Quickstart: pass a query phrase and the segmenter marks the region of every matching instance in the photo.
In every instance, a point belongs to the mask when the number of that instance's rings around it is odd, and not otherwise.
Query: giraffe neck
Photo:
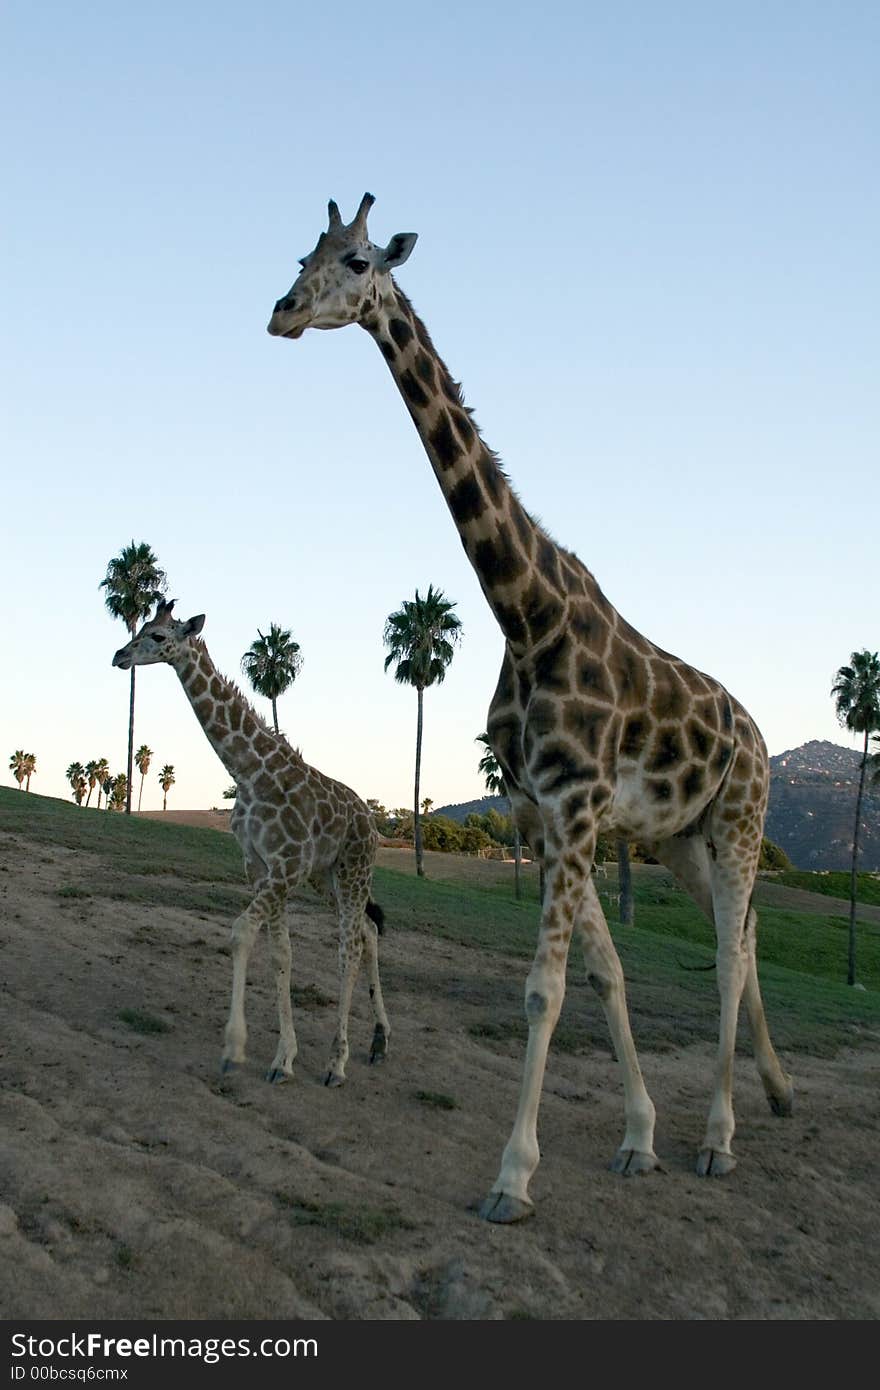
[[[513,491],[492,450],[484,443],[463,401],[461,391],[434,348],[426,328],[401,290],[392,282],[388,294],[362,323],[380,347],[414,422],[484,593],[512,649],[525,650],[537,643],[562,621],[569,592],[583,593],[583,567],[562,551],[528,514]],[[572,564],[578,568],[576,580],[569,571]]]
[[[238,782],[259,771],[269,745],[278,741],[235,685],[217,670],[204,644],[192,639],[172,663],[196,715],[211,745],[232,777]]]

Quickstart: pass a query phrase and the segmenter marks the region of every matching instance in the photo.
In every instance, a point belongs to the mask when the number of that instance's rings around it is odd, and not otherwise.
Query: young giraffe
[[[650,844],[715,924],[720,1005],[720,1038],[710,1113],[696,1168],[700,1175],[728,1173],[733,1167],[732,1073],[738,1009],[743,992],[759,1071],[773,1112],[789,1114],[793,1089],[770,1044],[758,982],[752,897],[768,791],[768,764],[765,743],[751,718],[718,682],[656,647],[618,615],[580,559],[554,542],[524,509],[483,439],[420,319],[389,273],[409,258],[416,234],[397,233],[383,250],[367,238],[367,216],[374,199],[366,193],[352,223],[344,225],[335,202],[329,203],[329,224],[289,292],[276,303],[268,328],[271,334],[296,339],[309,327],[328,329],[358,322],[378,343],[416,426],[479,582],[506,638],[505,655],[487,726],[521,832],[543,861],[546,885],[537,951],[524,988],[529,1033],[519,1108],[498,1176],[481,1211],[494,1222],[515,1222],[533,1211],[527,1188],[538,1163],[537,1116],[549,1042],[562,1005],[569,940],[575,928],[580,935],[589,980],[602,1002],[623,1076],[626,1131],[611,1168],[625,1175],[659,1167],[653,1148],[654,1110],[642,1078],[628,1020],[622,971],[590,874],[598,834]]]
[[[237,794],[230,824],[241,848],[254,899],[232,926],[233,988],[221,1065],[223,1072],[235,1070],[245,1061],[246,1030],[244,1000],[248,957],[260,927],[265,923],[270,935],[280,1023],[280,1044],[265,1078],[272,1083],[289,1080],[297,1052],[290,997],[291,946],[283,912],[289,890],[306,881],[335,900],[339,922],[339,982],[338,1023],[325,1084],[342,1085],[349,1052],[347,1028],[352,995],[364,946],[367,954],[370,996],[375,1023],[369,1062],[384,1061],[390,1032],[379,980],[377,931],[382,930],[383,910],[369,898],[378,835],[368,808],[352,790],[306,764],[284,737],[271,731],[234,685],[217,671],[199,635],[205,622],[203,614],[183,622],[172,617],[173,601],[160,603],[154,616],[113,658],[113,665],[123,669],[162,662],[173,666],[210,743],[237,785]]]

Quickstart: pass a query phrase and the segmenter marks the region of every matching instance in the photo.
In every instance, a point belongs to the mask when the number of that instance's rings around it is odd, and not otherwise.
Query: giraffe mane
[[[540,518],[526,508],[503,465],[497,452],[488,445],[482,435],[472,410],[465,402],[461,384],[453,378],[448,368],[433,344],[429,331],[408,297],[392,276],[395,293],[400,302],[417,326],[418,336],[425,350],[432,354],[438,366],[445,375],[445,381],[454,393],[455,400],[471,422],[487,458],[494,466],[498,475],[519,503],[531,523],[549,539],[565,555],[577,563],[595,581],[594,577],[575,552],[561,546]]]
[[[230,678],[222,673],[214,664],[204,640],[198,637],[192,637],[191,642],[192,646],[205,652],[214,669],[218,679],[223,683],[234,698],[241,702],[247,712],[254,718],[260,729],[283,744],[292,756],[304,766],[305,762],[299,749],[293,747],[285,734],[275,731],[268,723],[236,683]]]

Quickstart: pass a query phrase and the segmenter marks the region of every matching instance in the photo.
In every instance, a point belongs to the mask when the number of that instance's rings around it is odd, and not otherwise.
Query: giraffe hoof
[[[496,1224],[512,1224],[533,1216],[535,1209],[533,1203],[509,1195],[502,1192],[491,1192],[478,1209],[481,1219]]]
[[[700,1151],[697,1161],[696,1171],[699,1176],[721,1177],[731,1172],[736,1166],[736,1159],[732,1154],[723,1152],[711,1148],[707,1148]]]
[[[234,1075],[242,1070],[243,1063],[234,1061],[230,1059],[224,1058],[221,1062],[220,1069],[221,1075]]]
[[[789,1083],[787,1091],[780,1095],[772,1094],[768,1094],[768,1103],[773,1114],[779,1117],[787,1117],[791,1115],[793,1111],[793,1086]]]
[[[384,1029],[381,1025],[377,1025],[372,1039],[369,1060],[370,1064],[382,1063],[386,1059],[388,1047],[387,1036]]]
[[[326,1087],[337,1087],[342,1086],[345,1082],[345,1077],[331,1070],[326,1075],[324,1083]]]
[[[292,1071],[286,1071],[281,1068],[272,1067],[265,1073],[265,1079],[268,1083],[275,1084],[281,1084],[290,1081],[293,1075]]]
[[[626,1177],[643,1175],[653,1171],[662,1171],[661,1165],[653,1152],[644,1152],[631,1149],[619,1149],[609,1165],[611,1171]]]

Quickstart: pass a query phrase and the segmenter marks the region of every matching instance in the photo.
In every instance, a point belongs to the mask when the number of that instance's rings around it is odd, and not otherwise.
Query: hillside
[[[766,831],[769,838],[782,847],[796,867],[806,869],[847,869],[850,864],[854,817],[860,759],[859,752],[825,741],[814,740],[771,758],[771,789]],[[880,871],[880,796],[874,794],[865,796],[862,809],[860,870]]]
[[[482,815],[487,813],[490,809],[494,809],[503,815],[508,815],[510,811],[510,806],[508,798],[503,796],[487,796],[481,798],[461,803],[452,804],[433,809],[432,814],[445,816],[459,823],[464,823],[468,815],[474,813]]]
[[[448,855],[427,856],[428,879],[415,877],[411,856],[390,850],[375,885],[388,917],[379,957],[392,1034],[386,1064],[368,1065],[371,1012],[363,971],[352,1004],[348,1084],[336,1089],[322,1084],[337,1017],[337,923],[311,892],[294,893],[286,918],[294,936],[294,1016],[300,1049],[291,1083],[272,1087],[262,1079],[278,1033],[275,979],[265,934],[256,943],[247,977],[248,1059],[239,1072],[220,1076],[218,1063],[231,986],[229,923],[248,897],[234,837],[161,819],[118,816],[0,787],[0,944],[3,954],[0,1024],[0,1246],[0,1307],[9,1319],[488,1320],[876,1320],[880,1303],[866,1254],[880,1242],[876,1171],[880,1004],[876,926],[867,918],[861,938],[866,990],[842,985],[846,933],[829,902],[810,917],[785,905],[761,907],[763,989],[774,1040],[795,1081],[795,1112],[784,1120],[770,1114],[745,1035],[736,1073],[737,1171],[722,1180],[697,1179],[693,1164],[709,1104],[718,1022],[717,982],[699,969],[713,954],[708,926],[661,870],[637,869],[637,928],[612,927],[626,973],[633,1029],[658,1117],[659,1174],[625,1181],[607,1168],[623,1131],[623,1093],[601,1006],[574,951],[568,989],[548,1060],[540,1113],[542,1161],[531,1186],[537,1215],[518,1229],[485,1226],[474,1211],[494,1177],[519,1097],[526,1035],[522,986],[533,951],[538,910],[534,869],[526,901],[512,898],[509,866]]]
[[[822,740],[814,740],[770,758],[771,786],[766,835],[784,849],[796,868],[837,870],[849,868],[860,757],[859,752]],[[862,814],[860,870],[880,872],[880,795],[866,795]],[[462,822],[471,811],[483,814],[492,807],[507,815],[509,807],[506,798],[488,797],[438,808],[436,812]]]

